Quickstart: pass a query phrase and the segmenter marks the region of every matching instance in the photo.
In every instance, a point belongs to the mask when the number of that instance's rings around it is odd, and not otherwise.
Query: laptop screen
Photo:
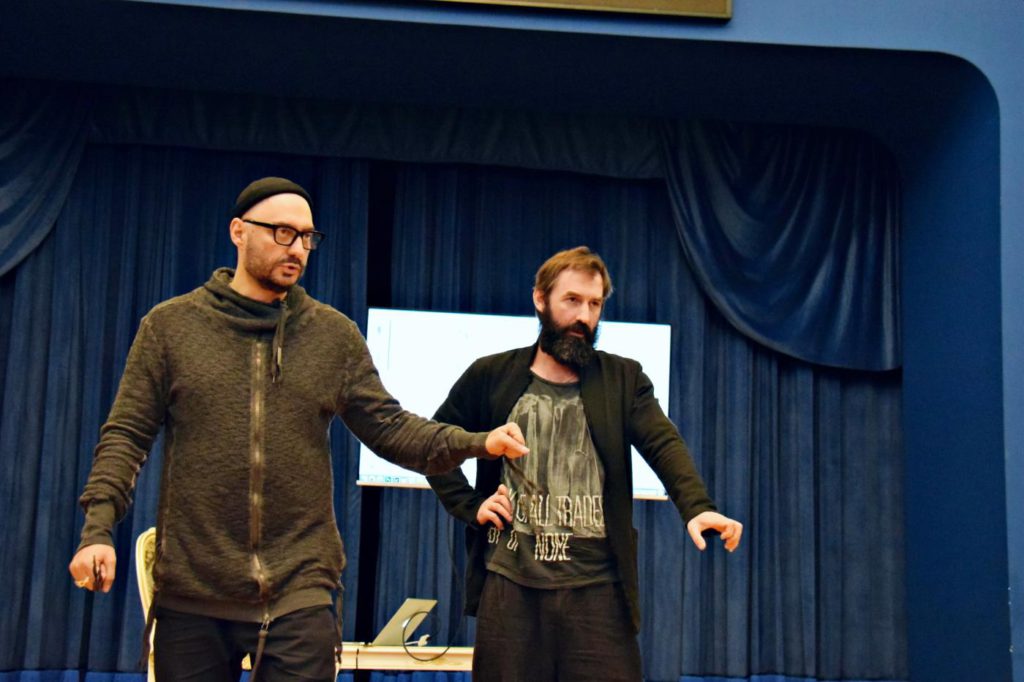
[[[411,638],[414,632],[437,603],[435,599],[427,599],[407,598],[371,643],[372,646],[403,646],[407,638]]]

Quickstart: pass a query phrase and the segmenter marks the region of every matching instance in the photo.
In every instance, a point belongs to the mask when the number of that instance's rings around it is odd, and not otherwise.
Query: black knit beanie
[[[272,196],[280,194],[296,194],[302,197],[312,206],[311,198],[307,191],[299,185],[287,179],[278,177],[265,177],[251,183],[237,196],[233,217],[239,218],[254,205]]]

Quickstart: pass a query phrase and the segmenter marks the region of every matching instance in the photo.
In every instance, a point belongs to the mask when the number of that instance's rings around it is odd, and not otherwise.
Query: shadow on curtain
[[[702,554],[693,547],[674,508],[662,502],[636,502],[634,524],[640,529],[640,567],[643,622],[641,641],[647,679],[660,681],[740,679],[902,680],[907,678],[902,536],[902,458],[899,373],[862,373],[817,367],[770,352],[740,335],[709,303],[689,270],[676,234],[668,198],[662,183],[498,169],[406,165],[399,171],[396,189],[392,287],[394,307],[531,315],[530,291],[535,268],[556,250],[586,243],[606,257],[616,289],[604,312],[608,319],[670,323],[673,327],[671,418],[679,425],[720,508],[745,523],[745,546],[733,556],[716,547]],[[441,533],[433,525],[443,512],[431,492],[390,490],[382,494],[382,532],[377,591],[399,602],[403,596],[440,596],[437,636],[457,629],[461,610],[461,579],[453,576],[447,547],[462,555],[461,527]],[[377,605],[378,624],[394,605]]]
[[[218,265],[235,265],[235,252],[226,232],[235,196],[251,180],[269,174],[288,176],[311,190],[317,227],[330,235],[311,260],[304,283],[312,295],[365,324],[367,172],[363,162],[146,147],[89,146],[52,234],[17,268],[0,280],[0,453],[0,478],[17,493],[3,495],[0,534],[12,550],[0,554],[2,616],[0,620],[0,670],[69,670],[83,665],[93,671],[136,671],[143,623],[131,557],[134,537],[155,522],[162,444],[158,441],[139,478],[133,507],[114,533],[119,558],[115,589],[93,599],[74,587],[65,569],[78,542],[82,519],[77,500],[91,464],[92,450],[112,401],[129,347],[142,316],[156,303],[200,286]],[[349,552],[358,550],[360,494],[356,485],[356,441],[336,422],[330,438],[335,461],[335,509]],[[350,639],[355,610],[356,562],[351,562],[344,581],[351,586],[344,608],[347,635]],[[32,679],[41,673],[27,672],[19,680]],[[83,650],[82,632],[92,633]]]

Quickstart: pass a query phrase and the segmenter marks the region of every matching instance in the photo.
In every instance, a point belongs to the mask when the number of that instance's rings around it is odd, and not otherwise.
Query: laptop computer
[[[370,644],[370,646],[403,646],[407,638],[412,639],[412,634],[438,602],[433,599],[407,598]]]

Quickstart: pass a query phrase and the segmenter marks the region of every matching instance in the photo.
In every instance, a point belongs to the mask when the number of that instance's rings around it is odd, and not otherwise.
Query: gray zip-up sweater
[[[166,431],[157,525],[158,544],[155,577],[158,604],[186,612],[256,622],[309,606],[329,603],[344,565],[343,547],[334,517],[328,427],[336,414],[363,443],[388,460],[423,473],[445,473],[472,456],[486,456],[485,434],[470,434],[460,428],[427,420],[403,410],[383,387],[357,326],[338,311],[309,297],[299,285],[290,290],[283,305],[268,305],[243,297],[228,286],[234,272],[223,267],[201,288],[157,305],[143,319],[131,348],[116,398],[96,448],[93,467],[80,500],[87,513],[81,544],[112,544],[111,528],[126,512],[137,475],[162,425]]]

